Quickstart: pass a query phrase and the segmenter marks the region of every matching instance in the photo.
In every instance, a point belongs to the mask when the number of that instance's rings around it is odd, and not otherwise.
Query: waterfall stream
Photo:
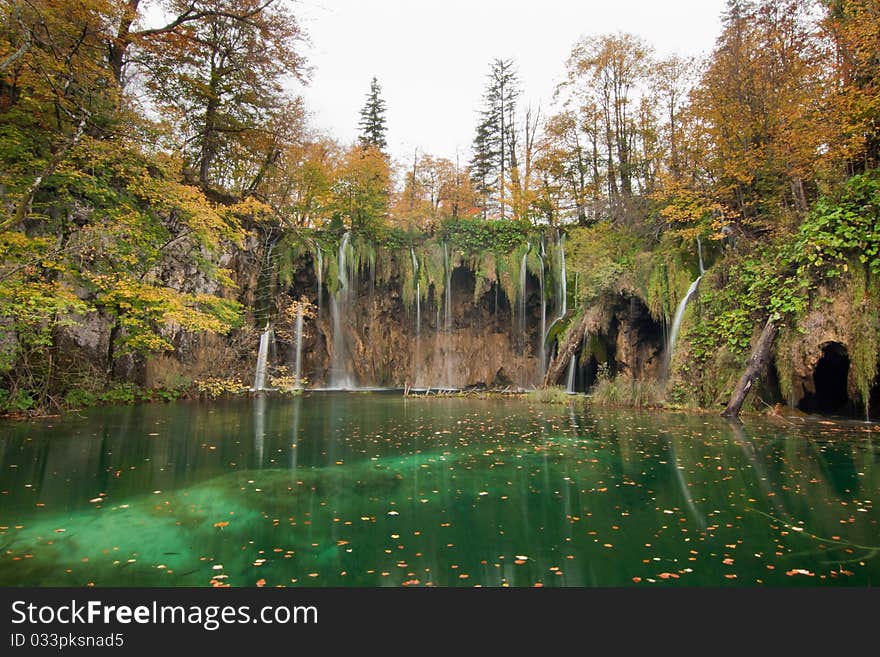
[[[452,270],[450,263],[447,244],[444,241],[443,246],[445,281],[444,305],[445,325],[444,330],[451,333],[452,327]]]
[[[317,283],[317,311],[320,316],[322,300],[323,278],[323,255],[320,246],[315,242],[315,275]]]
[[[519,280],[518,299],[517,306],[519,325],[519,334],[525,339],[527,326],[526,315],[526,294],[527,278],[528,256],[532,246],[528,242],[526,250],[523,255],[521,261]]]
[[[562,319],[567,313],[567,277],[565,253],[565,245],[564,247],[565,238],[564,234],[559,233],[557,238],[558,242],[559,256],[560,265],[559,296],[561,304],[559,319]]]
[[[539,351],[539,373],[538,382],[542,381],[547,368],[546,357],[547,315],[546,312],[547,306],[545,292],[545,258],[546,254],[543,233],[541,237],[539,258],[540,264],[540,276],[539,280],[541,303],[541,327]]]
[[[444,387],[452,389],[454,386],[452,379],[452,333],[453,329],[452,320],[452,269],[449,257],[447,243],[443,242],[443,249],[445,280],[445,291],[444,295],[445,315],[445,324],[444,328],[446,352],[444,355]]]
[[[567,376],[566,389],[568,393],[574,393],[575,391],[574,383],[575,377],[577,354],[575,353],[571,357],[568,369]]]
[[[301,366],[302,362],[302,345],[303,323],[303,303],[301,301],[297,303],[297,310],[295,326],[295,350],[294,373],[294,386],[297,388],[302,388]]]
[[[674,353],[675,346],[685,311],[692,297],[694,296],[705,273],[701,242],[699,238],[697,240],[699,260],[700,274],[693,282],[679,304],[676,311],[671,328],[667,347],[666,368],[668,373],[671,366]]]
[[[411,247],[411,254],[415,284],[415,306],[416,310],[415,327],[416,342],[415,353],[415,359],[413,375],[413,382],[417,387],[420,382],[421,356],[421,298],[419,274],[419,263],[413,247]]]
[[[266,330],[261,334],[259,346],[254,383],[252,390],[257,391],[265,390],[268,355],[270,342],[272,335],[272,331],[267,326]]]
[[[350,241],[350,232],[345,232],[340,243],[337,263],[339,289],[331,298],[332,339],[333,349],[330,377],[330,388],[351,389],[356,387],[351,373],[349,353],[346,342],[346,332],[344,327],[348,327],[348,314],[354,280],[353,272],[349,271],[348,262],[348,253]]]

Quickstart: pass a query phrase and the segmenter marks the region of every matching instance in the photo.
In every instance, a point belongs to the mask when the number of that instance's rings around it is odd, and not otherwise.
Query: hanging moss
[[[797,332],[784,325],[780,330],[776,342],[776,355],[775,364],[778,376],[780,389],[783,399],[788,400],[790,404],[793,400],[794,384],[794,346]]]
[[[876,277],[869,274],[868,269],[853,261],[848,270],[852,272],[850,285],[851,293],[851,324],[853,337],[850,356],[853,380],[862,401],[866,406],[870,403],[869,396],[875,380],[880,359],[880,283]]]
[[[411,252],[410,257],[400,258],[398,262],[401,286],[401,294],[404,307],[408,310],[414,305],[416,293],[417,283],[419,276],[419,266],[413,263]]]
[[[487,293],[498,280],[497,267],[495,254],[491,252],[484,252],[473,257],[472,262],[472,270],[474,271],[476,280],[473,299],[475,303]]]
[[[605,342],[599,334],[590,334],[582,353],[580,361],[582,365],[586,365],[591,357],[594,357],[598,364],[608,363],[609,357],[607,346]]]
[[[645,301],[651,315],[655,320],[670,322],[678,306],[693,281],[699,274],[699,262],[694,253],[696,247],[690,239],[684,240],[675,235],[666,235],[654,251],[639,254],[634,261],[633,275],[637,289]]]

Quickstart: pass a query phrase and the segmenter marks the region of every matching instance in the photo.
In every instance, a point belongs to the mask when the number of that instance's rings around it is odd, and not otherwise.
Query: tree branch
[[[45,179],[52,174],[67,154],[80,140],[87,124],[88,113],[84,112],[75,131],[65,142],[51,158],[44,169],[39,173],[25,192],[17,208],[15,215],[0,223],[0,233],[7,231],[25,220],[29,211],[33,199]]]

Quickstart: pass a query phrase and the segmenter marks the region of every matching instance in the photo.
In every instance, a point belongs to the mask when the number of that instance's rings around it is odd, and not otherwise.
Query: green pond
[[[210,404],[181,403],[91,409],[59,419],[0,423],[0,584],[52,586],[400,586],[717,586],[880,585],[880,515],[874,502],[880,495],[880,452],[876,425],[813,420],[747,420],[741,427],[711,415],[601,410],[529,403],[519,399],[405,398],[397,394],[312,393],[296,398],[257,398]]]

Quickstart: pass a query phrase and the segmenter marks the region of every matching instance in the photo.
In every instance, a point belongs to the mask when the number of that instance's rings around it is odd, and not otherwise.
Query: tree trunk
[[[745,370],[734,390],[727,406],[722,415],[729,418],[738,418],[742,406],[753,385],[765,369],[768,361],[772,346],[778,333],[778,327],[774,318],[769,318],[750,357]]]
[[[578,324],[569,331],[556,356],[550,364],[548,368],[541,386],[546,388],[556,383],[571,360],[575,355],[578,346],[581,342],[585,334],[595,319],[594,314],[588,310],[584,314]]]

